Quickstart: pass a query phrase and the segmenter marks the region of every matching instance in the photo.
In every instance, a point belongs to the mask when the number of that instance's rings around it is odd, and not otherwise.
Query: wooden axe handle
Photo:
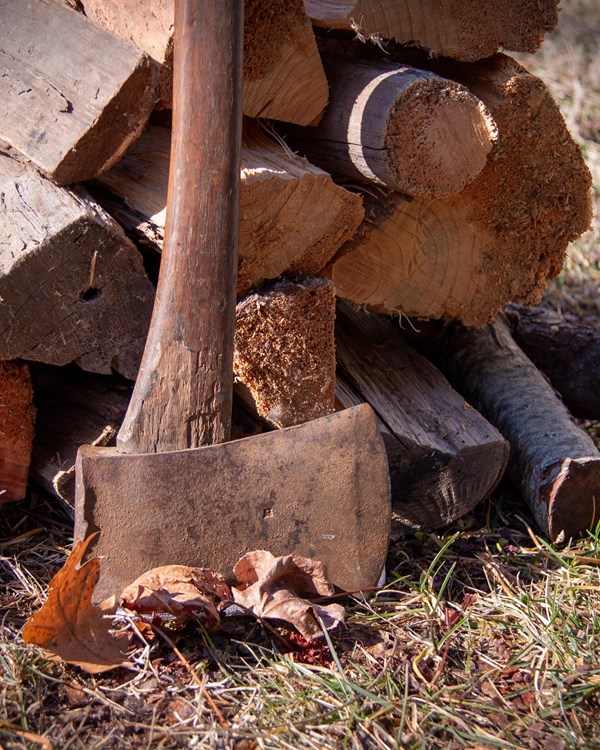
[[[119,450],[129,453],[144,453],[191,448],[228,441],[231,417],[233,338],[235,320],[242,97],[243,0],[175,0],[173,126],[167,210],[167,225],[155,306],[142,363],[128,412],[118,437]]]

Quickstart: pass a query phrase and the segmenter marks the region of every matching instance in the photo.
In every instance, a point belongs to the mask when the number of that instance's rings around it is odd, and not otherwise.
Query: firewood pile
[[[412,529],[435,529],[464,515],[495,488],[507,468],[543,531],[554,541],[578,534],[597,520],[600,495],[600,452],[574,421],[554,386],[579,416],[598,417],[597,386],[580,384],[581,373],[600,368],[598,330],[581,347],[573,344],[579,332],[543,339],[562,324],[549,321],[526,341],[531,306],[563,265],[567,245],[587,229],[591,219],[591,176],[546,86],[503,50],[533,53],[558,21],[558,0],[497,0],[483,4],[426,0],[246,0],[244,48],[244,136],[241,161],[240,232],[235,354],[236,437],[298,424],[367,400],[375,410],[388,454],[396,523]],[[145,343],[164,235],[169,170],[173,44],[173,0],[6,0],[0,4],[1,105],[0,376],[0,503],[24,498],[30,479],[73,506],[75,452],[83,444],[112,445],[124,416]],[[585,365],[572,364],[586,349]],[[544,377],[524,350],[548,373]]]

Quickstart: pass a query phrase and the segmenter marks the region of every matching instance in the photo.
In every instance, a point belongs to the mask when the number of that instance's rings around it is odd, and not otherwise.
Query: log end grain
[[[567,459],[563,462],[554,481],[540,487],[539,502],[547,504],[547,535],[553,542],[562,543],[578,536],[593,528],[600,519],[600,456],[596,455],[587,458]]]
[[[482,172],[457,195],[432,200],[414,199],[409,202],[397,195],[371,192],[375,197],[364,196],[366,219],[356,236],[333,261],[328,273],[342,296],[369,307],[425,318],[456,318],[468,326],[484,327],[509,300],[537,303],[548,281],[561,270],[568,244],[588,228],[592,217],[591,176],[579,148],[570,135],[561,114],[543,82],[504,54],[470,65],[444,62],[434,63],[435,71],[466,86],[488,107],[498,127],[498,140]]]
[[[328,99],[328,88],[311,25],[301,0],[246,0],[245,7],[244,51],[244,113],[252,117],[265,117],[305,125],[318,121]]]
[[[385,161],[388,175],[382,181],[390,187],[410,195],[425,197],[442,197],[458,193],[478,175],[485,165],[497,136],[496,126],[486,106],[461,85],[436,77],[419,78],[407,88],[396,101],[390,113],[384,136]]]
[[[417,45],[440,55],[470,62],[487,57],[502,49],[533,53],[540,45],[546,33],[550,32],[558,21],[558,0],[539,0],[534,3],[523,0],[500,0],[483,4],[463,1],[444,3],[434,0],[405,0],[401,2],[383,2],[379,0],[359,0],[340,2],[329,0],[305,0],[307,11],[315,25],[331,28],[351,29],[365,37],[373,36],[396,39],[399,43]]]
[[[5,361],[0,363],[0,504],[25,498],[34,432],[34,422],[35,412],[33,404],[33,393],[28,366],[22,362]]]
[[[335,371],[334,321],[335,315],[335,297],[332,285],[323,279],[310,279],[300,283],[278,282],[265,292],[249,296],[237,305],[234,359],[234,376],[246,387],[246,395],[251,394],[257,413],[274,427],[286,427],[324,416],[334,411]]]

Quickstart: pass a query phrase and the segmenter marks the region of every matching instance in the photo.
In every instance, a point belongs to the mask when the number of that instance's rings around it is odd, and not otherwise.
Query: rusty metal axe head
[[[228,443],[231,408],[233,341],[235,316],[241,132],[243,0],[222,0],[217,4],[175,0],[174,113],[166,233],[155,305],[143,358],[131,402],[115,449],[80,448],[76,468],[76,541],[100,529],[93,553],[105,556],[95,596],[116,594],[149,568],[172,563],[214,568],[227,574],[240,556],[252,549],[265,548],[275,554],[300,554],[325,561],[333,583],[349,591],[375,585],[381,573],[388,545],[391,507],[387,459],[371,408],[367,404],[296,427]]]

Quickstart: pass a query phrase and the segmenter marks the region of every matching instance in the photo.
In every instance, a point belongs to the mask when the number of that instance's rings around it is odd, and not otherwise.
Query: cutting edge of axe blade
[[[389,471],[381,437],[371,407],[363,404],[304,424],[214,446],[155,454],[120,454],[116,449],[84,446],[78,452],[76,473],[75,540],[80,540],[99,530],[100,536],[89,552],[103,557],[100,579],[95,592],[96,601],[117,593],[143,573],[158,565],[179,564],[212,568],[230,576],[234,563],[249,550],[266,548],[275,555],[297,554],[325,562],[333,584],[345,590],[358,590],[376,585],[385,563],[390,533],[391,511]]]

